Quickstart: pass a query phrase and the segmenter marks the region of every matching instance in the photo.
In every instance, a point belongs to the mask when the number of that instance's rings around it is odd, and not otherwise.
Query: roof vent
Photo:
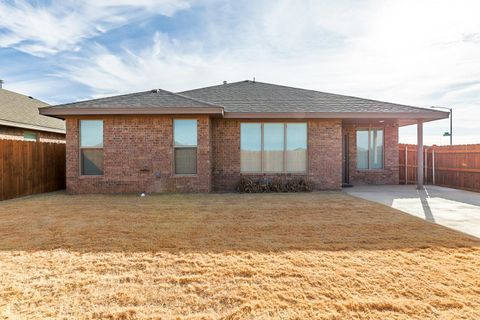
[[[223,83],[224,85],[227,84],[227,81],[224,80]]]
[[[4,88],[3,87],[3,85],[4,81],[0,79],[0,89]]]
[[[158,89],[152,89],[151,92],[154,93],[159,93],[160,90]]]
[[[35,99],[31,96],[28,96],[28,98],[33,99]]]

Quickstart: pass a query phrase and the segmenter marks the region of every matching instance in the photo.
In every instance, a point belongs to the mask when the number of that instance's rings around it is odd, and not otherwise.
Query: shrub
[[[268,191],[271,192],[282,192],[286,191],[285,186],[285,185],[281,179],[276,178],[276,179],[273,180],[269,182],[268,187]]]
[[[293,178],[295,179],[288,180],[285,186],[286,191],[289,192],[307,192],[312,191],[312,186],[309,182],[302,178]]]
[[[239,182],[235,190],[240,193],[253,193],[276,192],[307,192],[312,191],[312,187],[310,183],[303,178],[294,178],[289,180],[285,182],[278,178],[269,179],[267,178],[263,178],[256,180],[246,177],[242,177]]]
[[[259,192],[259,187],[257,183],[251,179],[246,177],[242,177],[236,188],[236,191],[240,193],[254,193]]]

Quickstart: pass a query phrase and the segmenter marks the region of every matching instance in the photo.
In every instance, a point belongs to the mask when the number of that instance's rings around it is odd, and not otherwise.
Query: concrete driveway
[[[378,186],[366,185],[364,186],[357,186],[350,188],[344,188],[343,191],[351,195],[372,201],[384,204],[434,223],[442,225],[480,238],[480,193],[466,191],[436,186],[426,186],[424,190],[416,190],[416,187],[412,185],[386,185]]]

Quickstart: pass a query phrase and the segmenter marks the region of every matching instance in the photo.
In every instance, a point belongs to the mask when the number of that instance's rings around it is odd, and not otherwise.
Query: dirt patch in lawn
[[[312,193],[308,194],[273,194],[239,195],[235,194],[128,196],[69,196],[62,194],[48,194],[0,203],[0,317],[51,318],[112,318],[124,319],[147,318],[332,318],[461,318],[480,319],[480,240],[402,213],[388,207],[351,197],[341,193]]]

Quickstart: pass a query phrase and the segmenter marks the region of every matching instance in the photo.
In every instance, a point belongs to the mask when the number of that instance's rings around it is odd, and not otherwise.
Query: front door
[[[348,134],[344,134],[342,137],[342,183],[345,184],[349,184],[349,138]]]

